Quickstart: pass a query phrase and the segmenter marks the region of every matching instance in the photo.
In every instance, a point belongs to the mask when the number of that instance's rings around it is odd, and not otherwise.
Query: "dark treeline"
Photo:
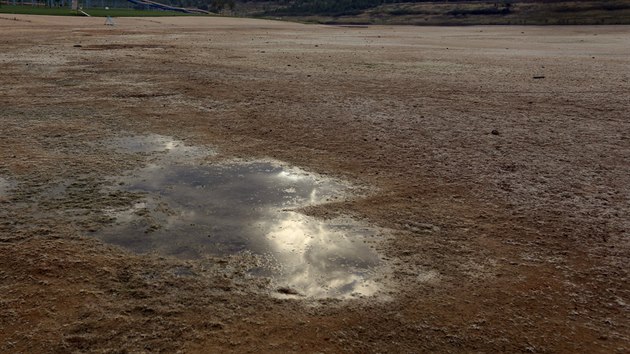
[[[446,3],[478,3],[480,0],[278,0],[274,1],[266,0],[240,0],[239,3],[247,2],[256,3],[265,3],[274,2],[277,6],[270,10],[266,11],[265,15],[286,16],[306,16],[313,15],[336,16],[347,16],[358,15],[364,10],[386,4],[435,2]],[[566,0],[495,0],[493,9],[487,11],[498,14],[506,14],[510,12],[511,5],[515,3],[531,2],[538,3],[557,3],[566,2]],[[601,0],[601,4],[605,4],[609,0]],[[584,0],[575,0],[574,2],[578,3]]]
[[[218,13],[226,9],[234,9],[236,2],[235,0],[153,0],[157,2],[174,6],[190,8],[197,8],[214,12]],[[143,5],[136,6],[140,9],[143,9]]]
[[[349,15],[355,15],[366,9],[386,3],[399,2],[395,0],[296,0],[293,3],[286,7],[273,10],[272,13],[276,15],[287,15],[302,16],[315,14],[322,15],[330,15],[334,16]]]
[[[433,2],[436,0],[295,0],[293,1],[286,1],[287,6],[272,10],[267,14],[274,15],[304,16],[311,15],[348,16],[359,14],[363,10],[385,4]],[[442,1],[445,2],[472,2],[476,0],[454,0],[452,1]],[[510,3],[511,0],[496,1],[499,3]]]
[[[261,11],[255,15],[270,16],[349,16],[358,15],[368,9],[387,4],[398,4],[425,3],[434,2],[455,4],[460,3],[479,3],[480,0],[154,0],[154,1],[170,5],[182,7],[198,8],[218,13],[228,10],[233,10],[237,7],[249,4],[265,5]],[[511,4],[528,2],[543,3],[563,3],[567,0],[485,0],[491,5],[481,8],[454,8],[448,14],[453,16],[464,15],[505,15],[511,13]],[[628,8],[630,4],[616,1],[601,0],[594,9],[615,10]],[[389,15],[404,15],[423,14],[418,10],[404,6],[388,10]],[[94,7],[107,3],[110,7],[112,2],[120,2],[125,0],[79,0]],[[559,12],[576,12],[583,11],[584,7],[566,6],[553,10]],[[72,0],[51,0],[56,1],[70,2]],[[580,3],[582,0],[574,0],[573,3]],[[136,5],[139,9],[146,5]]]

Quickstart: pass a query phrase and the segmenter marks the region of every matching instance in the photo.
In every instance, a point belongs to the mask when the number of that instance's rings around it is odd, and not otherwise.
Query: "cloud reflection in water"
[[[146,199],[126,210],[110,211],[118,222],[100,235],[106,241],[125,246],[137,252],[157,252],[191,260],[207,255],[224,255],[247,251],[261,255],[268,255],[275,263],[272,269],[268,269],[279,286],[288,286],[307,296],[344,298],[354,294],[371,295],[378,290],[377,284],[372,279],[374,269],[380,262],[379,257],[364,241],[367,237],[375,235],[376,231],[349,220],[323,221],[290,210],[294,208],[333,200],[347,192],[347,187],[336,181],[316,177],[301,170],[270,162],[249,162],[202,166],[165,160],[146,167],[122,178],[126,190],[146,193]]]

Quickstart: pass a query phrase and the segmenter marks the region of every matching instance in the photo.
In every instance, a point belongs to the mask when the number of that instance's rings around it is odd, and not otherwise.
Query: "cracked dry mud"
[[[102,19],[0,15],[0,258],[0,352],[66,352],[73,351],[298,352],[629,352],[630,122],[630,27],[467,27],[463,28],[405,27],[331,27],[229,18],[194,18],[118,19],[116,27],[104,27]],[[199,156],[198,165],[209,166],[226,161],[275,160],[356,186],[357,194],[300,208],[302,215],[323,221],[347,218],[383,230],[370,245],[388,267],[380,274],[378,295],[315,299],[250,272],[261,260],[257,253],[208,254],[198,259],[184,259],[153,252],[137,254],[95,237],[117,223],[110,210],[128,210],[147,198],[142,191],[122,187],[114,177],[144,169],[156,157],[153,151],[116,150],[106,143],[129,136],[169,136],[191,147],[211,147],[215,153]]]

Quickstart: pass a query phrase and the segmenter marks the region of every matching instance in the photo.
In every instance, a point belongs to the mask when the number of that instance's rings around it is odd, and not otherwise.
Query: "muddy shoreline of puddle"
[[[208,163],[203,161],[217,153],[214,149],[191,146],[167,136],[152,134],[141,136],[125,136],[109,140],[103,144],[120,153],[141,155],[147,159],[146,165],[123,175],[107,177],[109,187],[107,193],[126,192],[139,196],[131,205],[104,210],[112,222],[93,234],[103,241],[124,247],[138,253],[152,253],[187,260],[202,260],[209,257],[218,257],[248,253],[256,260],[252,268],[246,271],[248,276],[268,277],[271,288],[264,290],[296,297],[319,298],[342,298],[376,296],[380,286],[373,278],[381,277],[386,263],[369,244],[385,238],[387,231],[342,217],[331,220],[322,220],[304,215],[298,211],[302,208],[352,198],[352,188],[349,184],[313,174],[274,160],[253,160],[249,161],[229,159]]]

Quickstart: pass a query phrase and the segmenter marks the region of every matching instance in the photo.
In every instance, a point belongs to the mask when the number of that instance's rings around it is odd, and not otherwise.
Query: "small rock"
[[[79,44],[76,44],[72,47],[79,48],[83,46]]]
[[[499,131],[495,129],[494,128],[491,132],[492,135],[500,135]]]
[[[277,292],[282,294],[289,295],[301,295],[298,291],[289,287],[281,287],[277,289]]]

